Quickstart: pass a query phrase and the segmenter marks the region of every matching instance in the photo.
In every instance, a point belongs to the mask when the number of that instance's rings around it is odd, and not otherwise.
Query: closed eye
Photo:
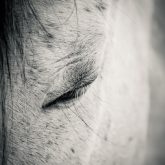
[[[47,108],[56,107],[60,107],[62,105],[68,106],[74,101],[77,99],[79,99],[87,90],[89,86],[90,85],[85,85],[87,86],[84,86],[80,88],[76,89],[76,88],[65,93],[60,96],[54,100],[43,105],[42,106],[43,109]]]
[[[88,88],[96,79],[98,75],[91,67],[91,64],[90,67],[85,67],[75,68],[70,71],[71,70],[68,70],[67,75],[63,75],[61,79],[59,77],[59,83],[57,82],[52,85],[52,88],[50,88],[48,93],[47,93],[42,105],[43,110],[46,110],[52,108],[66,108],[74,105],[73,103],[77,101],[80,97],[84,95]],[[65,76],[65,79],[62,78]]]

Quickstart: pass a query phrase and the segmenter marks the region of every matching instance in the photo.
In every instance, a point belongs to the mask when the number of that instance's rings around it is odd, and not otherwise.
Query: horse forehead
[[[30,62],[34,60],[35,64],[39,70],[45,74],[44,78],[45,80],[45,76],[50,75],[47,71],[57,71],[61,65],[63,69],[63,65],[72,64],[73,60],[80,62],[83,60],[88,60],[92,58],[96,61],[100,61],[96,57],[101,58],[105,41],[105,26],[106,22],[104,14],[107,10],[107,5],[105,4],[109,1],[102,1],[90,0],[89,2],[77,0],[75,1],[59,1],[55,0],[49,1],[50,3],[40,0],[33,2],[33,3],[42,24],[45,28],[48,33],[48,35],[42,31],[44,29],[39,30],[38,25],[34,27],[37,21],[33,23],[34,34],[30,36],[30,38],[27,48],[27,58]],[[31,41],[33,41],[33,45],[34,51],[29,51],[32,46]]]
[[[88,6],[91,4],[97,4],[101,6],[107,5],[109,2],[109,0],[88,0],[90,1],[86,0],[83,1],[79,0],[51,0],[49,1],[39,0],[34,1],[38,4],[46,6],[50,6],[49,7],[53,5],[54,4],[64,4],[64,5],[68,4],[72,4],[82,2],[86,4],[88,4]],[[112,2],[115,1],[113,2],[117,2],[116,0],[112,0]]]
[[[62,0],[64,1],[56,0],[45,1],[43,0],[38,0],[34,2],[33,1],[33,5],[37,7],[36,8],[37,10],[41,10],[44,15],[45,11],[47,15],[45,16],[49,17],[48,16],[47,12],[50,11],[49,12],[53,11],[53,13],[55,12],[57,13],[55,14],[60,14],[59,19],[64,15],[66,14],[69,17],[67,18],[72,17],[73,14],[76,13],[78,15],[82,13],[94,13],[99,12],[104,13],[108,8],[108,7],[114,3],[112,0],[111,2],[108,0],[89,0],[91,1],[85,0],[84,1],[78,0]]]

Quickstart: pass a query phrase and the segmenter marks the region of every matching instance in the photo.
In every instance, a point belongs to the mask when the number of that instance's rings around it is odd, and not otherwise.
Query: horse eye
[[[71,77],[71,79],[66,79],[66,81],[61,81],[61,83],[57,83],[53,85],[49,92],[47,93],[43,103],[42,105],[42,109],[45,110],[52,108],[67,108],[74,105],[75,102],[82,96],[83,96],[91,84],[96,80],[97,76],[97,74],[90,74],[90,72],[85,73],[83,72],[85,74],[81,74],[78,76]]]
[[[90,86],[88,85],[86,86],[84,86],[76,89],[76,88],[69,91],[63,94],[57,98],[52,101],[44,103],[42,106],[43,109],[54,107],[58,107],[58,108],[62,106],[69,107],[71,104],[72,103],[81,97],[86,92],[88,87]]]

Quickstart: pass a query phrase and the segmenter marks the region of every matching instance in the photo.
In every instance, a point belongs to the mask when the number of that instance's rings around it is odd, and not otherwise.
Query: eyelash
[[[58,105],[62,104],[66,105],[72,102],[77,99],[78,99],[82,96],[84,95],[87,90],[88,86],[86,86],[76,89],[74,89],[65,93],[59,97],[55,100],[51,102],[50,102],[42,107],[43,108],[48,108],[56,106],[60,106]]]

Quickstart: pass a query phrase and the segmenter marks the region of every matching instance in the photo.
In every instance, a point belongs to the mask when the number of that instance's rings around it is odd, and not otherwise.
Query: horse
[[[152,29],[156,24],[154,20],[155,4],[153,0],[127,0],[123,1],[119,0],[58,0],[12,1],[6,0],[1,7],[4,11],[1,23],[1,72],[2,77],[1,82],[1,126],[1,165],[8,165],[122,165],[141,165],[145,164],[147,158],[150,159],[150,150],[148,146],[149,137],[148,130],[152,134],[152,128],[148,129],[153,124],[151,115],[153,111],[151,105],[161,105],[154,102],[158,97],[160,92],[152,82],[157,82],[156,72],[158,68],[164,73],[157,59],[160,59],[159,53],[154,48]],[[154,40],[159,41],[156,35]]]

